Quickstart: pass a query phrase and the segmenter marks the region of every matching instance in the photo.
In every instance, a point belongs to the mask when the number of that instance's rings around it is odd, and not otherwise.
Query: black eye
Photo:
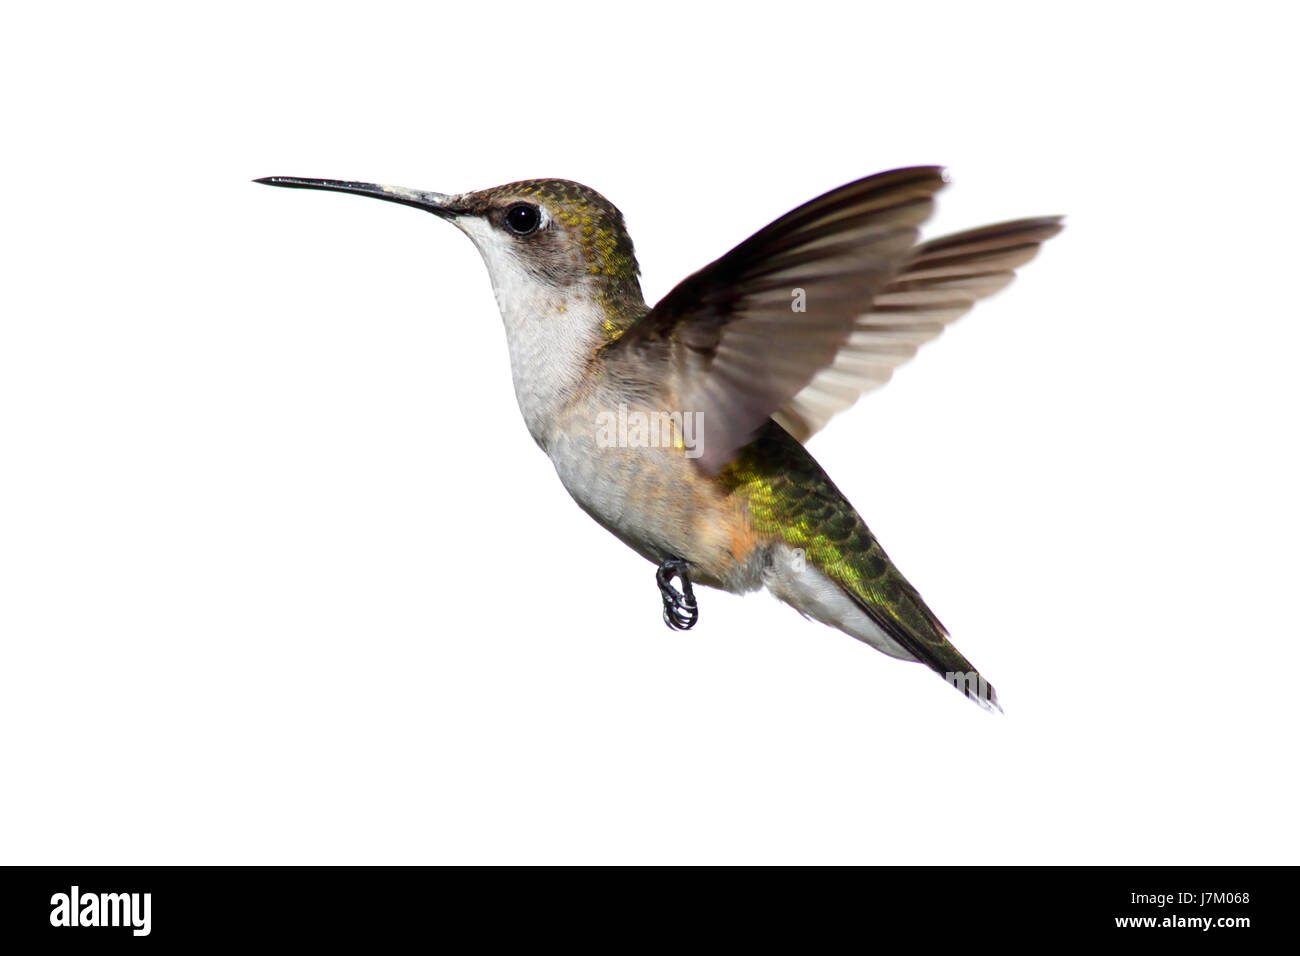
[[[524,203],[519,203],[510,207],[505,214],[505,222],[509,229],[517,235],[526,235],[534,231],[540,223],[540,212],[537,206]]]

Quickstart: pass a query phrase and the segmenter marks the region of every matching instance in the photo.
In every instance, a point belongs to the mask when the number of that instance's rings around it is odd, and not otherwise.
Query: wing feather
[[[921,345],[939,335],[947,325],[964,315],[976,302],[1005,288],[1015,278],[1014,270],[1032,260],[1044,242],[1062,230],[1061,217],[1043,217],[1006,222],[943,237],[916,246],[906,266],[871,301],[870,308],[856,320],[855,330],[831,362],[786,404],[774,412],[773,418],[800,441],[806,441],[837,413],[851,406],[861,395],[888,382],[894,368],[909,360]]]
[[[860,317],[876,294],[889,286],[912,257],[920,225],[932,211],[933,195],[946,183],[938,167],[915,167],[878,174],[840,187],[786,214],[678,285],[641,320],[608,347],[607,360],[643,362],[666,358],[678,377],[675,390],[683,411],[701,413],[701,465],[712,473],[720,470],[763,424],[826,369],[855,332]]]
[[[946,184],[939,167],[911,167],[864,178],[827,193],[781,217],[675,287],[648,314],[606,347],[603,359],[662,370],[682,411],[701,413],[701,466],[716,474],[770,417],[803,442],[864,393],[887,383],[894,370],[981,299],[1000,291],[1061,227],[1060,216],[1023,219],[967,231],[917,244],[918,229],[932,211],[934,194]]]

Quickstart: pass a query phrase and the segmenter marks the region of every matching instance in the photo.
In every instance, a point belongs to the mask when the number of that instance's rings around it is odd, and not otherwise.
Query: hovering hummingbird
[[[282,177],[259,178],[258,183],[357,194],[420,208],[454,224],[474,242],[487,266],[505,327],[516,397],[528,429],[581,509],[654,565],[666,624],[688,629],[699,619],[693,583],[742,594],[764,587],[805,616],[833,626],[895,658],[925,663],[987,709],[999,709],[995,692],[948,639],[947,630],[885,553],[857,512],[804,447],[804,442],[864,392],[886,383],[895,368],[982,298],[1000,290],[1062,226],[1060,216],[1016,220],[919,243],[917,235],[946,179],[938,166],[892,170],[852,182],[799,206],[680,283],[652,308],[643,300],[634,248],[619,210],[594,190],[572,181],[541,178],[455,195],[358,182]]]

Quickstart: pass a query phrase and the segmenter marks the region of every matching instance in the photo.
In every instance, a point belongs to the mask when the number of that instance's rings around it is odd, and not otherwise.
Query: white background
[[[1277,6],[962,4],[650,8],[262,4],[69,6],[7,15],[0,58],[5,94],[0,369],[0,861],[8,863],[453,862],[1296,862],[1297,406],[1295,23]],[[455,192],[538,175],[574,178],[598,188],[626,212],[651,299],[779,214],[838,183],[893,166],[938,162],[953,176],[930,234],[1026,215],[1066,212],[1069,226],[1007,292],[980,307],[812,442],[812,449],[1003,698],[1006,718],[987,717],[922,667],[895,662],[760,595],[703,594],[701,625],[683,635],[663,627],[652,569],[573,506],[519,420],[487,274],[466,238],[429,215],[379,202],[251,185],[272,174],[361,179]]]

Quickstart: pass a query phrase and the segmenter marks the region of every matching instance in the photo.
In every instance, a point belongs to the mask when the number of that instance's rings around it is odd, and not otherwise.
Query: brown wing
[[[890,284],[873,297],[869,309],[857,319],[852,334],[829,366],[818,373],[805,388],[773,414],[773,418],[802,442],[821,429],[832,416],[853,404],[861,394],[886,383],[897,366],[910,359],[921,345],[939,335],[945,327],[967,312],[977,300],[1001,290],[1016,276],[1014,270],[1032,260],[1043,242],[1062,231],[1061,217],[1042,217],[1002,223],[931,240],[916,247],[907,263]]]
[[[918,226],[931,214],[933,196],[945,183],[939,167],[916,167],[883,173],[842,186],[786,214],[719,259],[682,281],[640,321],[608,347],[608,361],[668,362],[668,375],[677,385],[680,410],[700,413],[701,465],[713,473],[724,467],[762,424],[803,390],[840,353],[876,294],[890,285],[908,261],[916,242]]]

